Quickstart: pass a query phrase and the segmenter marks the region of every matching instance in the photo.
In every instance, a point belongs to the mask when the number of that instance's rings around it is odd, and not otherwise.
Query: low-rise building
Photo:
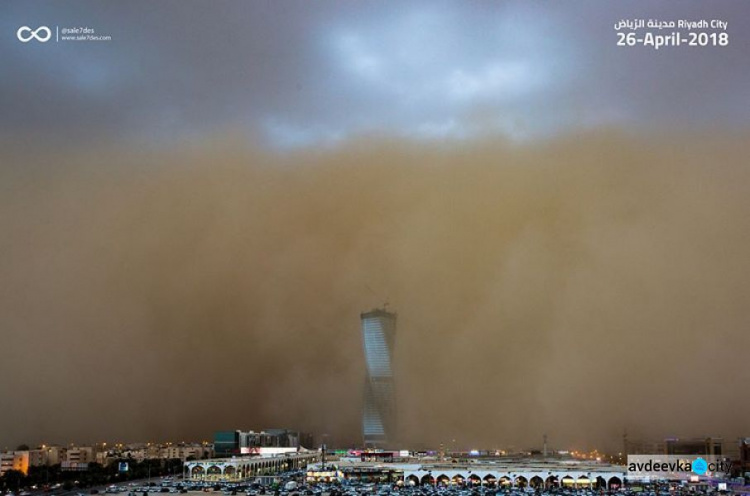
[[[70,446],[66,451],[62,461],[74,464],[82,464],[94,462],[96,461],[95,452],[93,447],[82,447]]]
[[[13,470],[21,472],[25,475],[28,475],[29,463],[29,451],[8,451],[0,453],[0,478],[8,471]]]
[[[29,466],[48,466],[60,464],[63,460],[65,455],[65,448],[58,446],[41,445],[36,448],[29,451]]]
[[[160,454],[160,458],[165,459],[179,459],[183,461],[189,460],[199,460],[213,457],[213,450],[209,445],[193,444],[180,444],[178,445],[169,445],[161,448]]]
[[[564,460],[540,460],[529,457],[521,460],[489,459],[478,461],[439,461],[415,458],[406,462],[361,461],[355,458],[338,460],[332,463],[309,465],[307,469],[307,481],[312,483],[321,481],[328,482],[335,480],[352,480],[368,482],[403,483],[408,485],[497,487],[508,489],[512,487],[546,489],[554,487],[611,489],[622,488],[626,478],[625,467],[601,463]]]
[[[319,462],[322,454],[318,451],[301,450],[297,452],[274,455],[248,456],[191,461],[185,463],[185,478],[196,481],[225,481],[230,482],[261,478],[265,477],[274,478],[280,473],[292,470],[305,469],[309,464]]]

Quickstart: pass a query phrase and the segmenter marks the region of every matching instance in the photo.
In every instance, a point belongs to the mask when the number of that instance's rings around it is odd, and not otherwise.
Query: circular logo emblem
[[[707,462],[702,458],[696,458],[692,463],[692,471],[699,475],[704,475],[708,468]]]

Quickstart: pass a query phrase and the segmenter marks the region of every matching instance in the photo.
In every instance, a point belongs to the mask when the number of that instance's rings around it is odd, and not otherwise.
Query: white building
[[[66,451],[62,460],[61,461],[75,464],[96,462],[96,460],[94,448],[90,447],[69,447]]]
[[[161,448],[160,453],[160,458],[165,459],[181,459],[184,463],[187,459],[198,460],[209,458],[213,455],[213,451],[211,447],[198,444],[191,445],[171,445]]]
[[[445,463],[389,463],[350,461],[338,461],[333,464],[334,469],[323,470],[319,465],[311,465],[308,469],[308,480],[313,482],[322,478],[341,478],[379,482],[401,482],[412,485],[431,485],[444,486],[459,485],[513,487],[565,487],[572,488],[581,487],[610,489],[623,486],[626,474],[624,466],[595,463],[523,460],[519,461],[487,460],[479,462]]]
[[[294,453],[264,456],[240,457],[213,459],[185,462],[185,478],[193,480],[224,481],[237,481],[267,476],[273,476],[277,473],[307,467],[309,463],[320,461],[320,451],[300,451]]]

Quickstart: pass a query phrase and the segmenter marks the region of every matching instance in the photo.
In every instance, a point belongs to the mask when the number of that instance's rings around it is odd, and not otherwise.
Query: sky
[[[622,433],[653,440],[669,436],[748,435],[747,300],[750,295],[747,144],[750,120],[749,7],[742,1],[366,1],[198,1],[26,2],[11,0],[0,5],[0,366],[0,444],[210,439],[214,430],[286,427],[308,430],[341,445],[357,445],[364,373],[359,313],[387,302],[400,314],[395,356],[402,444],[419,448],[452,442],[457,448],[536,447],[546,432],[553,447],[619,449]],[[614,25],[622,19],[728,20],[728,47],[618,47]],[[111,41],[19,42],[19,26],[88,27]]]

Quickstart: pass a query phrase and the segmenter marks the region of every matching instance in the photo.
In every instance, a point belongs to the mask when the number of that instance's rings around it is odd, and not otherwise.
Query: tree
[[[16,450],[19,451],[29,451],[30,447],[26,444],[19,444]]]
[[[25,478],[25,476],[23,472],[16,470],[9,470],[5,472],[2,478],[3,486],[8,489],[14,490],[18,492],[22,486]]]

